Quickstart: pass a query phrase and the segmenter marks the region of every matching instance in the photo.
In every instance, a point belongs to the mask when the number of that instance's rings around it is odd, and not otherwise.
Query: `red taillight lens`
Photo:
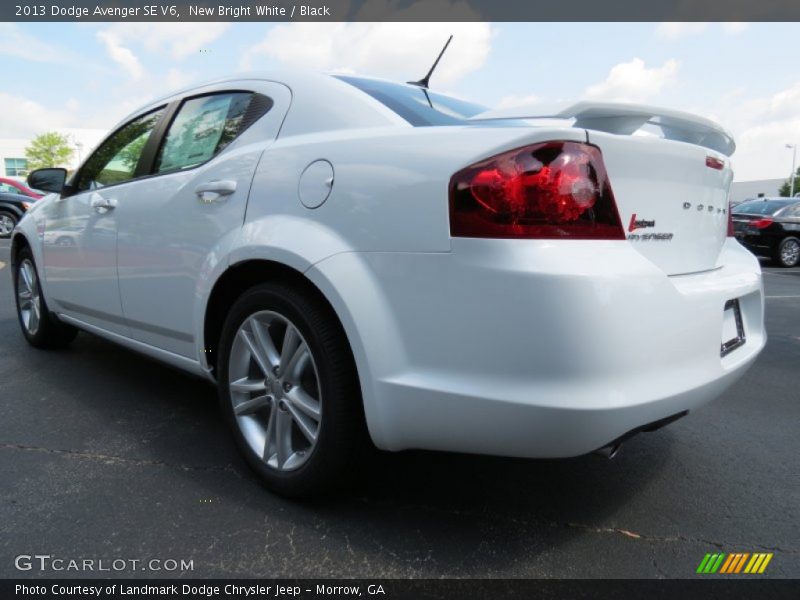
[[[750,224],[757,229],[764,229],[768,227],[773,224],[773,220],[769,218],[761,218],[763,219],[758,219],[751,222]]]
[[[455,174],[450,182],[450,219],[451,235],[458,237],[553,239],[626,239],[600,151],[596,146],[578,142],[560,141],[536,144],[504,153],[471,166]]]

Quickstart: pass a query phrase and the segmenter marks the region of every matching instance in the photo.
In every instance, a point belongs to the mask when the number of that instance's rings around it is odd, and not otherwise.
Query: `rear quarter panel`
[[[389,128],[325,133],[280,139],[264,153],[253,182],[242,239],[245,244],[265,248],[273,246],[276,252],[291,251],[310,264],[341,251],[420,252],[445,252],[450,251],[448,189],[451,176],[465,166],[512,148],[549,139],[585,141],[584,130],[523,127],[465,127]],[[317,209],[307,209],[299,201],[298,184],[301,173],[312,162],[319,159],[328,160],[334,167],[334,183],[328,200]],[[273,223],[279,222],[293,233],[279,233]],[[271,241],[281,240],[280,248]]]
[[[467,127],[389,128],[295,136],[279,140],[265,151],[254,178],[244,225],[228,256],[228,264],[254,259],[275,260],[306,274],[328,299],[344,327],[355,355],[370,432],[377,443],[386,437],[380,430],[378,381],[406,362],[401,332],[381,274],[366,257],[379,253],[448,253],[452,249],[449,228],[448,187],[452,175],[470,164],[510,149],[545,140],[586,141],[586,132],[581,129],[471,126]],[[334,165],[334,182],[330,196],[322,206],[311,210],[302,206],[298,194],[299,177],[307,165],[322,158]],[[326,269],[314,268],[325,259],[346,253],[353,259],[342,263],[325,261]]]

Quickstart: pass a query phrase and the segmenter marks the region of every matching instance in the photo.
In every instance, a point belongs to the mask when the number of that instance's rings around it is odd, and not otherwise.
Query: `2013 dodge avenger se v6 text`
[[[365,442],[386,450],[427,449],[525,457],[570,457],[603,448],[636,431],[658,427],[720,395],[755,359],[765,342],[761,272],[757,260],[732,237],[727,199],[733,139],[715,123],[689,114],[637,105],[582,103],[544,117],[495,111],[429,90],[424,86],[345,76],[274,72],[217,81],[157,100],[125,119],[68,180],[61,169],[33,171],[28,184],[53,193],[36,203],[13,232],[12,260],[19,319],[25,338],[37,348],[65,345],[82,329],[217,382],[224,413],[248,462],[275,491],[296,496],[324,489],[339,479]]]

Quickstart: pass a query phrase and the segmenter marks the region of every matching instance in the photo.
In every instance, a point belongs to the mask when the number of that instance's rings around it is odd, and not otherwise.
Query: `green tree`
[[[39,168],[66,166],[74,152],[67,137],[56,132],[46,132],[35,137],[30,144],[25,150],[29,170],[33,170]]]
[[[782,197],[789,197],[791,192],[791,178],[788,178],[782,185],[779,189],[779,195]],[[794,190],[795,194],[800,192],[800,167],[798,167],[795,176],[795,181]]]

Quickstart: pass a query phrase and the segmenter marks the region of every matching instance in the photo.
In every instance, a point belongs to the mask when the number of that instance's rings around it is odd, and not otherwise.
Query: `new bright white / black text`
[[[331,17],[330,7],[324,5],[318,6],[299,5],[283,6],[279,5],[233,6],[222,6],[212,7],[189,5],[189,16],[214,17],[231,18],[235,19],[254,16],[265,17]]]

